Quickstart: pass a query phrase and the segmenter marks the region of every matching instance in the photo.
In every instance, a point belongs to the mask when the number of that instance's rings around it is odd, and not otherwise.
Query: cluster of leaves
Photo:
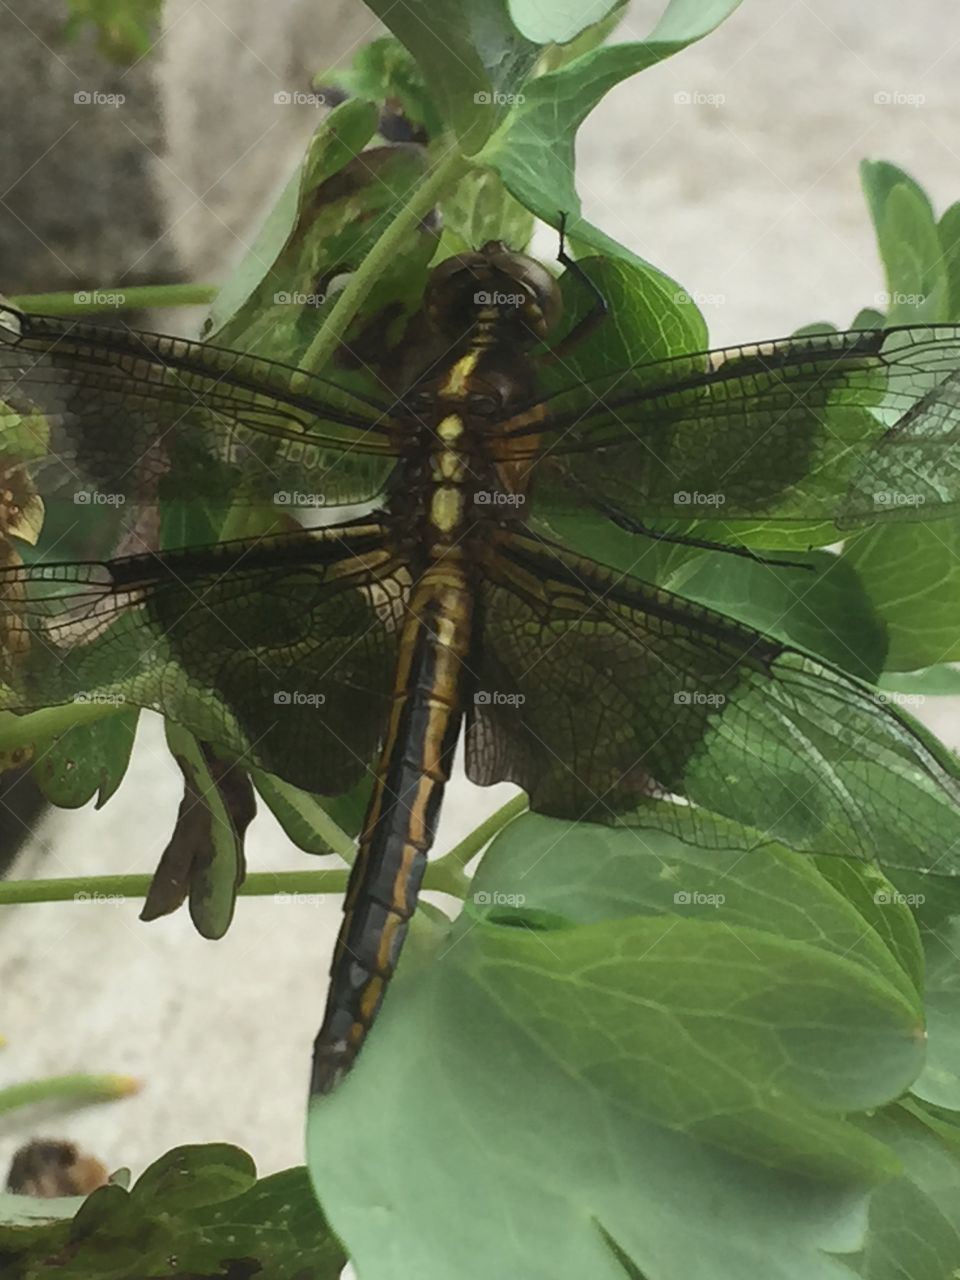
[[[374,1037],[348,1081],[310,1114],[310,1171],[324,1210],[364,1276],[644,1276],[651,1280],[702,1272],[706,1256],[715,1279],[756,1277],[938,1280],[960,1265],[960,1129],[953,885],[828,858],[804,859],[782,847],[720,855],[663,833],[567,825],[528,815],[503,828],[485,855],[458,920],[423,911]],[[535,214],[554,224],[561,208],[576,218],[572,144],[579,124],[611,86],[708,34],[737,1],[672,2],[646,42],[600,46],[611,17],[584,31],[570,7],[414,0],[402,6],[372,4],[397,37],[366,49],[350,71],[320,81],[353,95],[328,116],[249,255],[220,294],[205,332],[222,344],[335,370],[338,381],[363,383],[365,365],[399,348],[431,262],[494,237],[525,245]],[[801,593],[790,576],[715,552],[653,545],[640,563],[628,535],[557,520],[557,531],[598,558],[720,609],[863,678],[927,693],[952,689],[960,593],[943,589],[956,574],[952,525],[898,525],[851,537],[840,552],[813,551]],[[137,1190],[96,1193],[73,1222],[11,1227],[0,1240],[18,1274],[108,1276],[235,1276],[244,1257],[270,1275],[325,1274],[335,1251],[299,1273],[265,1252],[262,1223],[285,1228],[290,1213],[254,1188],[190,1202],[201,1222]],[[149,913],[170,908],[189,887],[194,921],[211,937],[224,932],[232,911],[252,793],[188,734],[171,728],[170,744],[187,777],[187,804]],[[922,190],[903,172],[879,163],[863,172],[892,304],[888,314],[861,311],[857,325],[960,319],[960,216],[955,205],[938,223]],[[670,355],[707,345],[703,319],[676,284],[579,219],[574,240],[607,296],[623,348]],[[110,794],[123,772],[119,715],[42,740],[44,761],[67,753],[71,804]],[[272,778],[254,777],[257,790],[302,848],[330,849],[329,815],[355,832],[364,797],[323,805]],[[831,530],[754,528],[737,537],[759,548],[826,546]],[[236,1253],[208,1240],[212,1202],[229,1203]],[[158,1249],[134,1265],[121,1252],[139,1214]],[[400,116],[426,144],[384,141]],[[301,310],[276,297],[296,291],[323,299]],[[312,1243],[328,1249],[325,1225],[314,1216]],[[737,844],[717,818],[715,848]],[[565,279],[565,295],[576,317],[578,282]],[[728,538],[730,531],[701,523],[686,529]]]
[[[336,1280],[347,1260],[321,1214],[304,1169],[291,1169],[257,1181],[254,1164],[246,1153],[221,1143],[172,1149],[149,1167],[131,1188],[129,1172],[123,1169],[90,1196],[39,1202],[25,1195],[0,1195],[0,1270],[10,1280],[77,1280],[142,1278],[157,1280],[252,1280],[257,1276],[285,1280]]]

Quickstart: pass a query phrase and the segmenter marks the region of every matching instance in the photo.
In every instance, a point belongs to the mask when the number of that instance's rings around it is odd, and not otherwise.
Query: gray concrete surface
[[[845,323],[884,286],[856,176],[860,157],[887,158],[909,167],[942,206],[960,197],[959,17],[951,0],[906,7],[897,0],[748,0],[724,28],[696,47],[616,90],[582,129],[579,148],[579,183],[588,216],[700,295],[716,342],[775,336],[819,317]],[[53,905],[5,910],[0,921],[0,1030],[10,1042],[0,1056],[0,1081],[79,1069],[127,1071],[144,1079],[144,1092],[133,1100],[60,1116],[17,1114],[0,1121],[0,1166],[23,1138],[37,1132],[73,1137],[106,1161],[138,1168],[176,1142],[222,1139],[243,1144],[266,1172],[300,1160],[306,1070],[339,911],[337,902],[292,905],[248,899],[223,943],[204,943],[183,914],[148,926],[136,921],[138,906]],[[167,101],[170,151],[162,160],[171,187],[180,186],[187,213],[168,186],[179,257],[196,279],[218,274],[236,256],[302,142],[302,124],[272,123],[256,93],[239,91],[252,75],[283,84],[301,29],[276,44],[277,6],[250,6],[243,0],[193,6],[176,3],[167,16],[178,24],[162,47],[157,77]],[[55,813],[38,832],[14,873],[57,875],[151,870],[173,822],[179,791],[156,732],[143,734],[127,782],[104,812]],[[439,843],[441,850],[502,799],[459,784],[451,790]],[[290,847],[266,817],[256,819],[249,842],[251,868],[302,867],[306,857]],[[648,31],[661,4],[636,3],[619,38],[639,38]],[[875,93],[923,95],[920,106],[877,104]],[[227,141],[219,137],[205,113],[228,115]],[[957,742],[956,723],[943,712],[941,729]],[[688,106],[675,100],[680,92],[701,98]],[[248,187],[241,176],[248,161],[255,170]]]

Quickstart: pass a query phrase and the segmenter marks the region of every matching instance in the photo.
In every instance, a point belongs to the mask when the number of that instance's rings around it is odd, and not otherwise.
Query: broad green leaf
[[[892,955],[855,910],[806,863],[768,850],[724,861],[645,833],[609,831],[529,819],[509,827],[482,864],[472,902],[449,931],[433,938],[433,962],[406,960],[362,1057],[341,1088],[312,1107],[309,1140],[312,1174],[323,1204],[365,1280],[403,1274],[464,1280],[498,1273],[548,1278],[623,1275],[612,1240],[643,1276],[695,1275],[709,1255],[711,1280],[840,1277],[845,1271],[827,1254],[858,1247],[865,1186],[896,1168],[880,1144],[862,1143],[845,1115],[897,1096],[920,1069],[923,1050],[915,992]],[[470,1218],[454,1211],[462,1177],[471,1190]],[[447,1148],[441,1170],[430,1135],[443,1132]],[[331,1166],[328,1153],[350,1145],[350,1164]]]
[[[949,319],[949,288],[942,247],[930,201],[913,179],[889,163],[864,161],[861,165],[861,179],[876,231],[878,246],[886,274],[887,291],[882,301],[888,324],[932,323]]]
[[[573,221],[580,207],[573,179],[575,171],[574,142],[577,129],[594,107],[616,84],[674,54],[708,34],[736,8],[740,0],[708,0],[698,4],[688,0],[673,0],[645,42],[605,46],[588,52],[562,68],[531,81],[523,89],[523,97],[475,159],[498,170],[508,188],[524,206],[549,223],[557,225],[558,211],[567,211]],[[576,235],[600,253],[638,261],[621,246],[591,225],[576,219]]]
[[[949,1280],[960,1271],[960,1154],[920,1119],[922,1108],[897,1107],[862,1122],[866,1130],[889,1147],[903,1163],[903,1175],[878,1188],[872,1197],[866,1246],[857,1272],[865,1280]]]
[[[500,905],[523,915],[528,900],[551,915],[580,924],[643,914],[673,914],[707,923],[716,918],[733,927],[759,925],[780,937],[822,947],[838,955],[854,959],[901,990],[914,1003],[922,984],[922,957],[916,928],[907,906],[894,902],[878,907],[877,898],[889,895],[890,883],[876,867],[839,859],[809,859],[771,843],[746,853],[737,847],[735,827],[718,816],[712,819],[710,848],[684,841],[662,831],[639,829],[625,831],[594,824],[571,825],[529,814],[514,820],[492,842],[471,884],[471,902],[493,913],[502,898],[520,897],[523,902]]]
[[[841,558],[854,568],[886,628],[889,640],[886,668],[892,671],[909,671],[960,659],[960,525],[955,520],[876,527],[847,541]]]
[[[927,974],[925,996],[928,1026],[928,1054],[924,1071],[912,1087],[912,1091],[918,1098],[936,1106],[960,1113],[960,922],[951,920],[924,934]]]
[[[31,771],[34,779],[49,801],[63,808],[78,808],[96,796],[96,807],[101,808],[119,787],[128,766],[137,728],[139,709],[129,708],[87,724],[77,725],[67,730],[42,747],[36,757]],[[96,694],[89,694],[90,701],[96,701]]]

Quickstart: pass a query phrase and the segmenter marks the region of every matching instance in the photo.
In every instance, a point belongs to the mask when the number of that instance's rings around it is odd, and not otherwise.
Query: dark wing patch
[[[0,453],[26,462],[43,496],[83,502],[88,494],[110,495],[123,501],[154,504],[164,496],[187,501],[232,498],[236,501],[292,505],[294,493],[307,492],[315,505],[367,501],[380,493],[392,465],[396,424],[389,405],[367,400],[324,379],[275,362],[191,341],[128,330],[115,330],[0,308]]]
[[[0,605],[3,611],[4,655],[0,707],[18,712],[73,701],[127,701],[162,712],[200,737],[298,786],[330,796],[346,791],[361,778],[375,756],[387,714],[401,622],[410,580],[406,569],[385,548],[379,526],[367,524],[111,561],[0,569]]]
[[[918,844],[936,850],[956,825],[957,781],[921,738],[863,685],[724,616],[521,534],[503,538],[502,555],[490,559],[480,591],[482,636],[474,662],[475,702],[468,712],[467,772],[474,782],[513,781],[528,791],[533,810],[561,818],[670,827],[672,808],[677,834],[708,839],[709,824],[697,825],[695,809],[661,804],[654,820],[647,801],[677,797],[755,828],[754,841],[773,836],[798,849],[885,860],[890,865],[914,865]]]
[[[934,325],[797,337],[763,344],[696,353],[631,368],[564,388],[502,425],[504,454],[522,455],[537,468],[532,514],[543,515],[591,507],[632,518],[774,518],[784,521],[834,521],[842,525],[889,517],[914,518],[948,514],[960,504],[960,465],[955,458],[960,437],[960,326]]]

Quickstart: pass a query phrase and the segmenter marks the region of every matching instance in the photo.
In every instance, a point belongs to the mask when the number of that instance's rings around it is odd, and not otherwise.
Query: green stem
[[[300,362],[302,367],[309,370],[323,369],[330,361],[345,335],[348,327],[371,290],[401,251],[421,220],[427,216],[439,198],[469,167],[469,163],[452,142],[445,154],[428,173],[420,185],[352,276],[332,308],[320,332]]]
[[[215,300],[220,288],[215,285],[190,283],[185,284],[100,288],[71,292],[17,295],[9,299],[12,305],[24,311],[44,315],[72,315],[93,314],[121,310],[206,305]]]
[[[137,1092],[140,1086],[133,1077],[117,1075],[93,1075],[75,1074],[48,1078],[14,1085],[0,1090],[0,1114],[19,1107],[56,1100],[66,1100],[79,1103],[112,1100]]]
[[[88,723],[120,712],[127,704],[91,701],[87,702],[72,702],[20,715],[10,712],[0,712],[0,751],[5,751],[42,742],[61,734],[75,725]]]
[[[483,822],[444,856],[430,864],[429,876],[432,872],[435,881],[444,882],[448,880],[457,885],[457,889],[446,889],[445,883],[431,883],[429,887],[457,893],[460,897],[464,896],[469,880],[463,873],[463,867],[502,829],[516,817],[527,810],[529,802],[526,794],[520,794],[512,799]]]
[[[11,881],[0,881],[0,906],[30,903],[69,901],[122,904],[125,900],[145,899],[153,876],[132,874]],[[282,892],[290,894],[344,893],[349,873],[345,870],[306,871],[253,873],[248,876],[237,892],[242,896],[267,896]]]
[[[113,875],[0,881],[0,906],[69,901],[121,904],[127,900],[138,900],[146,897],[152,878],[149,874]],[[526,797],[520,795],[502,808],[442,858],[428,864],[423,888],[464,896],[469,882],[462,870],[463,865],[512,818],[526,807]],[[282,872],[250,873],[238,890],[240,896],[269,896],[281,893],[307,895],[344,893],[350,874],[348,870],[332,869]]]

